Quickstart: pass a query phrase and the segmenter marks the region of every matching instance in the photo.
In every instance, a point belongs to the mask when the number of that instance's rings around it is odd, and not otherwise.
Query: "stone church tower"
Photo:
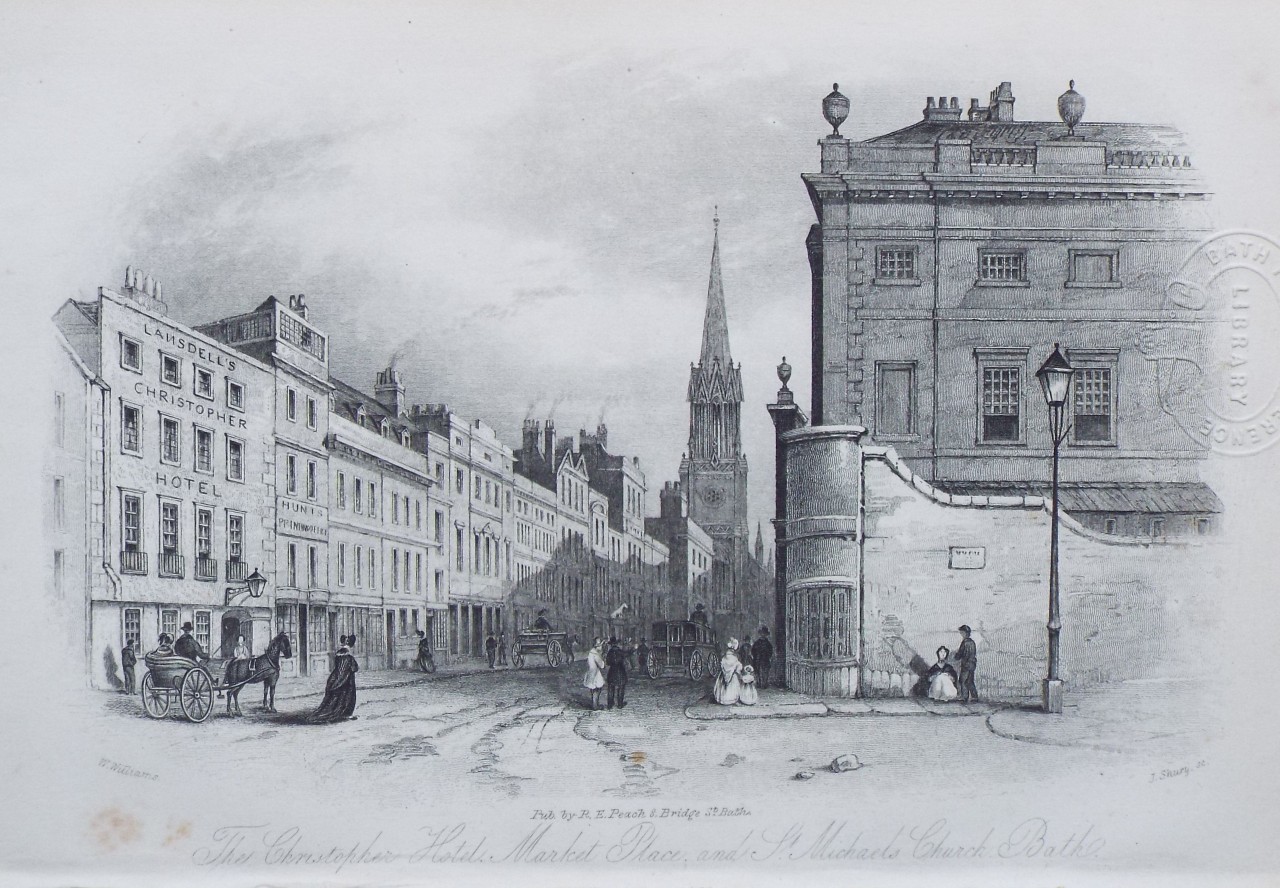
[[[699,363],[691,366],[687,399],[690,404],[689,446],[680,466],[681,483],[688,496],[689,517],[713,538],[720,576],[715,579],[714,601],[709,603],[711,611],[745,619],[748,609],[746,581],[749,539],[747,515],[747,461],[743,452],[740,425],[743,394],[740,365],[734,365],[731,358],[719,253],[717,216],[701,350]]]

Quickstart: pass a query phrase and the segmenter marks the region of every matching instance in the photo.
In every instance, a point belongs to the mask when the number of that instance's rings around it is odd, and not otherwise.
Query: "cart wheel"
[[[714,679],[719,671],[719,663],[709,652],[706,658],[706,677],[709,678]]]
[[[209,674],[202,668],[193,668],[184,676],[179,693],[179,701],[183,712],[189,721],[200,724],[209,717],[213,708],[213,685]]]
[[[663,665],[655,651],[651,651],[646,655],[645,668],[647,674],[650,679],[656,679],[660,678],[663,672]]]
[[[519,644],[515,644],[512,648],[511,653],[511,659],[512,665],[516,668],[523,668],[524,660]]]
[[[155,686],[151,672],[147,671],[144,675],[141,686],[142,704],[147,715],[153,718],[164,718],[168,713],[170,702],[168,691],[163,689],[159,689]]]
[[[691,652],[688,667],[688,674],[691,679],[698,680],[704,675],[704,660],[702,652],[696,649]]]
[[[547,649],[547,656],[548,662],[552,668],[557,668],[561,665],[562,659],[562,648],[558,641],[553,640],[549,642]]]

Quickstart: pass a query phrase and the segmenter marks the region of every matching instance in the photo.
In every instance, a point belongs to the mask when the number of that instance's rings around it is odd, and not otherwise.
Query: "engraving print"
[[[1042,10],[845,7],[652,10],[413,3],[349,8],[68,7],[69,20],[35,7],[8,10],[1,92],[10,106],[13,274],[14,437],[5,474],[38,505],[13,511],[5,545],[18,612],[5,758],[13,800],[0,848],[0,882],[37,885],[479,884],[607,879],[699,885],[752,877],[877,884],[1082,884],[1104,876],[1266,880],[1276,768],[1268,666],[1280,613],[1270,595],[1280,414],[1280,235],[1266,10],[1211,49],[1212,13],[1085,5]]]

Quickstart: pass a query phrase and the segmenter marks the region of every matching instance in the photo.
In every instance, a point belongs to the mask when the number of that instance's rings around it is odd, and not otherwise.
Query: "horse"
[[[241,714],[237,695],[245,684],[263,683],[263,709],[268,712],[276,712],[274,701],[275,689],[280,674],[279,663],[281,657],[292,658],[293,654],[287,633],[280,632],[269,644],[265,653],[254,658],[235,660],[228,664],[225,678],[227,705],[227,714],[232,714],[233,704],[236,716]]]

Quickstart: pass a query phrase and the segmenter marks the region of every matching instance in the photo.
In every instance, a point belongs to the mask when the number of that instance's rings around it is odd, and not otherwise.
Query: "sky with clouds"
[[[162,280],[172,316],[192,325],[248,309],[270,294],[306,293],[315,323],[330,334],[333,371],[366,391],[376,370],[396,358],[414,402],[448,402],[464,416],[482,418],[517,446],[521,419],[552,415],[562,432],[607,422],[613,449],[640,457],[652,489],[675,476],[687,434],[687,367],[697,357],[717,205],[732,349],[743,368],[753,527],[772,511],[772,431],[764,406],[778,389],[774,368],[784,353],[796,369],[793,388],[807,405],[809,276],[803,241],[814,216],[799,175],[817,167],[821,99],[837,79],[854,104],[845,134],[861,139],[915,122],[927,95],[983,96],[1003,79],[1013,81],[1019,119],[1056,119],[1055,100],[1071,77],[1088,100],[1086,119],[1171,122],[1188,131],[1193,157],[1221,195],[1214,208],[1220,225],[1280,231],[1274,139],[1280,93],[1262,28],[1226,27],[1198,4],[1165,4],[1160,13],[1081,2],[1035,16],[1025,5],[853,4],[358,4],[7,4],[0,8],[0,163],[5,171],[3,281],[20,323],[47,318],[62,300],[118,286],[129,263]],[[1267,18],[1266,7],[1238,4],[1232,19]]]

